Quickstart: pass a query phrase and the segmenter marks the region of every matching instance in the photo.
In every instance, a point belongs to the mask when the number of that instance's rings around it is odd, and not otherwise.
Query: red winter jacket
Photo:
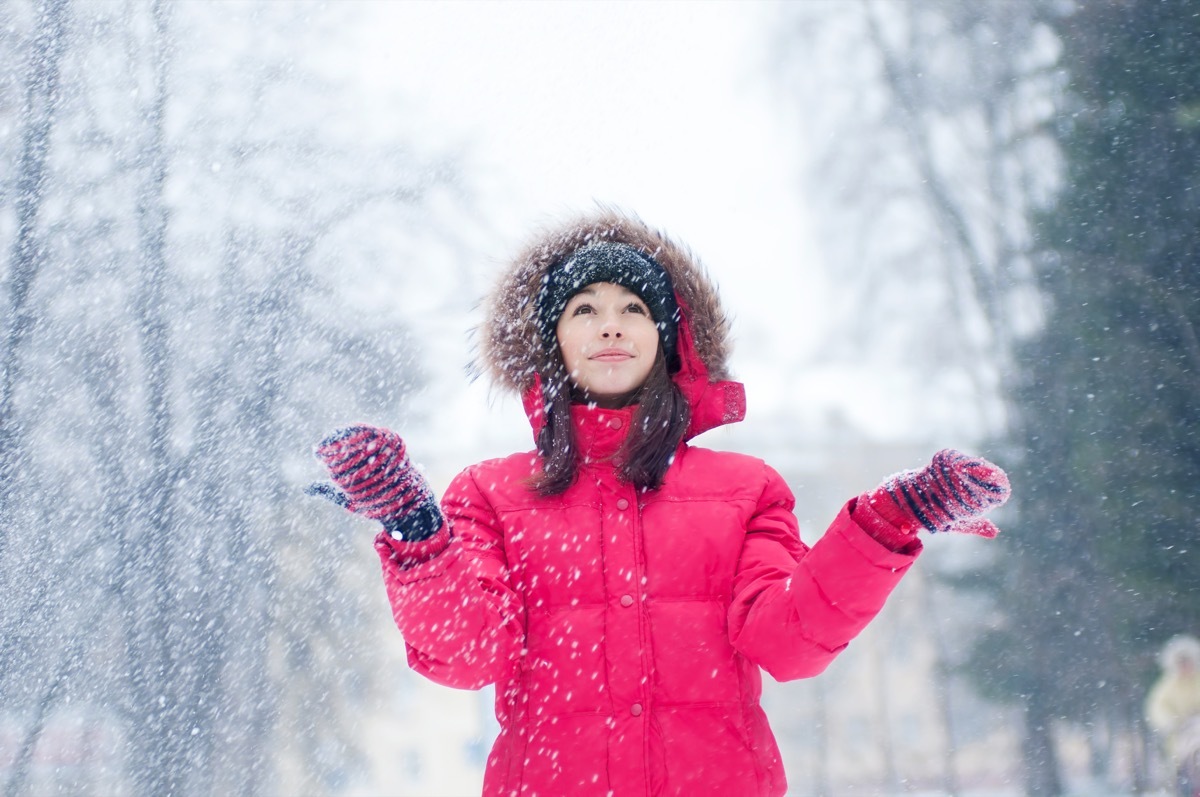
[[[441,502],[448,523],[433,540],[413,546],[381,534],[377,541],[391,604],[413,668],[438,683],[470,690],[494,683],[500,732],[487,763],[485,797],[752,797],[778,797],[787,791],[780,755],[761,706],[761,669],[780,681],[818,675],[878,611],[920,550],[918,542],[905,555],[887,550],[853,520],[849,503],[811,550],[799,538],[792,494],[778,473],[756,458],[681,444],[661,489],[643,493],[618,479],[611,460],[629,427],[633,409],[611,410],[576,406],[572,411],[582,464],[577,479],[561,496],[539,497],[525,485],[540,467],[536,452],[522,453],[472,466],[452,481]],[[692,435],[742,415],[741,385],[709,378],[713,358],[706,359],[690,308],[679,331],[684,368],[677,377],[693,407]],[[693,273],[671,272],[683,308],[695,307],[679,288]],[[644,229],[636,225],[615,238],[639,241]]]

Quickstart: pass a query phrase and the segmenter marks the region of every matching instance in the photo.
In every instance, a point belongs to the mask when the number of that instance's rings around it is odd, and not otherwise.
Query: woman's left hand
[[[972,457],[952,449],[945,449],[936,454],[929,465],[922,469],[904,472],[891,477],[865,497],[875,511],[903,532],[915,534],[921,527],[932,532],[948,531],[968,533],[991,538],[999,534],[999,529],[982,515],[1006,502],[1012,492],[1007,475],[1001,468],[981,457]]]

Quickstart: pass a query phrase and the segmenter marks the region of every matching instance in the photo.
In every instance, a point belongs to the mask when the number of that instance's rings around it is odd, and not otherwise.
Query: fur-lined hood
[[[487,299],[485,319],[479,331],[479,370],[489,375],[496,386],[522,396],[537,431],[540,402],[540,377],[546,365],[537,316],[537,295],[549,270],[583,246],[602,241],[628,244],[657,261],[670,277],[681,312],[680,337],[681,370],[674,377],[693,406],[693,419],[689,437],[714,426],[744,418],[744,393],[739,383],[729,381],[730,328],[714,284],[690,250],[633,216],[606,207],[599,211],[546,230],[523,249],[507,267]]]

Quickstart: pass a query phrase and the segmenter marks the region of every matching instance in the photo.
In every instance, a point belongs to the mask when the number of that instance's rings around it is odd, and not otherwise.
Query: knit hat
[[[578,249],[569,258],[550,268],[545,277],[538,298],[538,315],[542,339],[548,343],[555,340],[557,323],[571,298],[589,285],[599,282],[613,283],[625,287],[645,302],[658,329],[669,371],[674,372],[679,368],[676,340],[680,313],[670,278],[658,262],[628,244],[601,242]]]

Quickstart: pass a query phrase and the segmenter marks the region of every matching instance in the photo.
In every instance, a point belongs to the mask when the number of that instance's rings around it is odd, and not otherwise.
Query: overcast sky
[[[841,408],[859,428],[884,437],[902,428],[904,412],[893,391],[862,390],[853,368],[810,368],[818,343],[829,336],[840,311],[827,268],[814,244],[799,174],[804,147],[795,109],[783,104],[766,52],[777,8],[770,2],[691,2],[371,2],[360,5],[372,18],[349,54],[359,75],[382,96],[404,97],[400,116],[420,119],[441,138],[469,149],[474,167],[467,180],[482,187],[487,224],[508,237],[506,256],[540,224],[603,201],[628,209],[692,247],[716,279],[735,326],[734,375],[747,382],[750,418]]]
[[[797,264],[810,260],[796,170],[797,142],[788,134],[784,110],[771,107],[774,95],[763,55],[770,6],[753,3],[514,2],[408,3],[373,3],[381,23],[370,27],[372,41],[360,50],[361,68],[370,80],[398,87],[447,131],[455,131],[503,186],[507,202],[492,209],[519,241],[539,222],[602,201],[617,203],[690,244],[726,286],[731,307],[761,296],[738,276],[771,271],[790,288],[801,290]]]

